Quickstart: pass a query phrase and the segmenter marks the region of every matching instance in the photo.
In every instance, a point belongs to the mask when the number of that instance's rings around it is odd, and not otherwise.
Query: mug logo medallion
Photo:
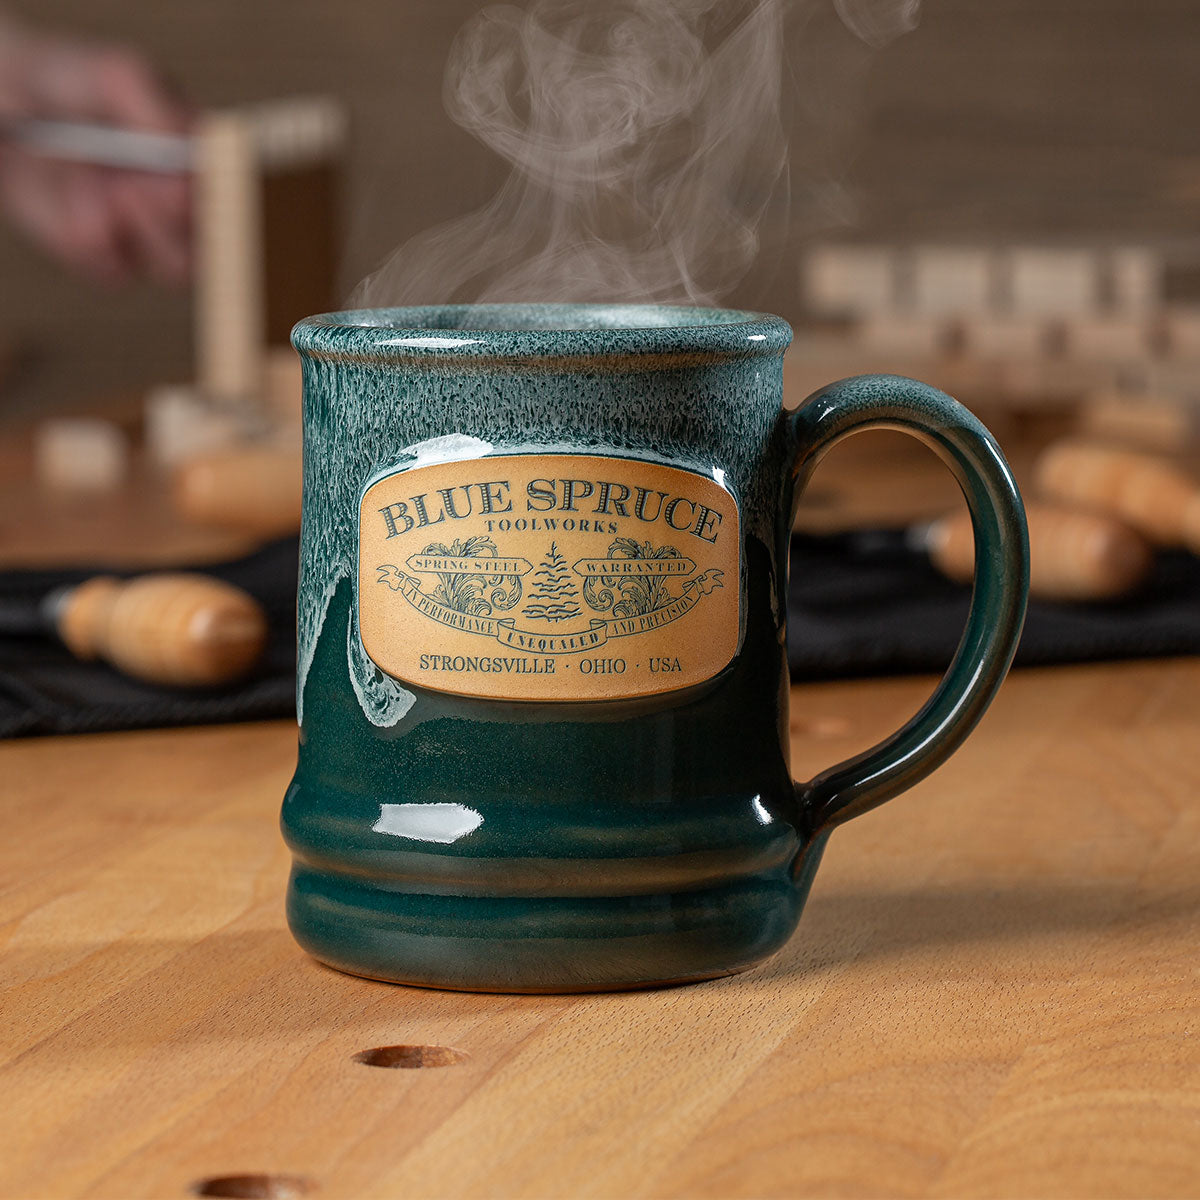
[[[387,674],[422,687],[455,694],[516,700],[577,701],[628,698],[690,687],[714,676],[732,660],[738,643],[740,594],[739,515],[734,497],[710,476],[649,462],[585,455],[491,457],[408,468],[380,478],[366,490],[361,503],[358,603],[360,633],[366,653]]]

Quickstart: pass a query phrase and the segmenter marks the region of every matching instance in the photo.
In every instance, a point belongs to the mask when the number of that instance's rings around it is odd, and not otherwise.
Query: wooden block
[[[1088,437],[1165,452],[1175,452],[1194,441],[1200,421],[1200,408],[1166,396],[1150,394],[1107,391],[1090,396],[1081,407],[1078,418],[1078,431]]]
[[[1007,252],[1006,259],[1013,313],[1024,316],[1063,316],[1094,312],[1100,304],[1100,273],[1097,255],[1092,250],[1031,247],[1014,247]]]
[[[1200,359],[1200,307],[1192,306],[1171,307],[1165,314],[1165,324],[1168,352],[1174,358],[1191,361]]]
[[[891,311],[896,305],[897,293],[895,252],[889,247],[829,244],[812,248],[806,256],[803,269],[804,294],[809,309],[817,315],[830,317],[860,316]]]
[[[1110,251],[1108,258],[1112,303],[1115,311],[1129,314],[1150,312],[1162,305],[1162,288],[1163,265],[1160,255],[1146,247],[1120,247]]]
[[[955,315],[987,311],[994,303],[994,255],[989,250],[981,248],[923,246],[912,251],[912,305],[917,312],[929,315]]]
[[[253,401],[261,394],[264,335],[264,299],[260,171],[252,124],[236,111],[205,114],[199,121],[196,136],[195,220],[197,233],[196,332],[199,380],[204,394],[222,401]]]
[[[148,394],[144,409],[144,436],[147,453],[152,461],[163,466],[172,466],[193,457],[237,443],[247,435],[247,421],[239,413],[218,407],[192,387],[184,385],[165,385],[154,389]]]
[[[263,385],[263,351],[267,341],[286,345],[290,328],[300,317],[336,306],[337,261],[340,248],[338,163],[344,150],[347,122],[343,104],[325,96],[269,102],[205,115],[198,125],[195,222],[197,231],[196,340],[199,378],[206,393],[221,400],[258,401]]]
[[[1121,369],[1121,386],[1128,390],[1138,390],[1179,400],[1191,406],[1200,406],[1200,395],[1197,388],[1197,366],[1195,361],[1184,358],[1164,357],[1149,360],[1138,365],[1136,370]]]
[[[1094,361],[1113,362],[1143,359],[1152,353],[1154,329],[1149,318],[1134,312],[1128,315],[1083,315],[1069,318],[1064,322],[1063,335],[1066,352],[1071,356]]]
[[[1039,413],[1056,409],[1064,416],[1075,414],[1081,396],[1099,390],[1117,386],[1118,367],[1089,363],[1050,354],[994,360],[989,371],[1018,404],[1025,400],[1034,401]]]
[[[878,314],[867,317],[859,327],[859,341],[864,348],[881,353],[893,354],[906,359],[938,356],[945,353],[949,348],[954,332],[953,324],[946,319],[930,316],[914,316]]]
[[[113,421],[96,418],[57,418],[42,422],[36,429],[34,451],[36,476],[41,484],[50,488],[67,491],[101,491],[115,489],[126,477],[129,457],[128,438]]]
[[[330,161],[341,153],[346,143],[347,120],[345,107],[331,96],[314,96],[262,102],[239,109],[237,114],[249,130],[259,168],[265,172],[299,169]]]
[[[980,357],[1001,359],[1041,357],[1049,351],[1053,328],[1046,320],[1028,316],[1012,317],[997,315],[981,315],[967,318],[962,323],[963,353]]]

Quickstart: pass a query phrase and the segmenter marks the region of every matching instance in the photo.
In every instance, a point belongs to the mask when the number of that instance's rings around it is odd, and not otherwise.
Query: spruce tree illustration
[[[552,542],[547,555],[534,572],[528,600],[522,611],[528,616],[556,622],[580,615],[579,593],[566,562],[557,548],[556,542]]]

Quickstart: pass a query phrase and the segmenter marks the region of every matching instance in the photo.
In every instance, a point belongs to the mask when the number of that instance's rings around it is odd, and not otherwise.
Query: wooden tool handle
[[[62,601],[56,622],[60,638],[75,655],[83,659],[102,658],[126,674],[151,682],[179,686],[209,686],[229,682],[246,673],[259,660],[267,638],[267,621],[259,604],[241,589],[202,574],[162,573],[123,581],[107,576],[96,577],[69,591]]]
[[[177,471],[174,482],[174,501],[180,514],[195,522],[266,534],[281,534],[298,530],[300,525],[302,485],[302,463],[299,449],[261,447],[215,452],[187,460]]]
[[[1200,554],[1200,488],[1179,466],[1157,455],[1084,442],[1067,441],[1051,446],[1042,456],[1036,468],[1036,486],[1048,498],[1108,513],[1122,520],[1159,545],[1183,545]]]
[[[1136,587],[1147,575],[1153,563],[1153,549],[1143,537],[1124,523],[1099,513],[1036,503],[1026,506],[1030,542],[1031,594],[1043,599],[1081,601],[1116,597]],[[959,582],[970,582],[974,567],[974,540],[968,512],[945,517],[928,527],[925,543],[934,565],[945,575]]]

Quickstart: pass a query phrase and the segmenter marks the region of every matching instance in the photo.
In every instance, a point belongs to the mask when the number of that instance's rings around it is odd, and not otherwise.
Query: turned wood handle
[[[1035,502],[1026,506],[1030,542],[1031,594],[1050,600],[1093,600],[1118,596],[1133,589],[1148,575],[1153,562],[1153,550],[1147,540],[1127,525],[1104,514]],[[969,514],[965,511],[935,521],[925,533],[925,544],[933,564],[946,576],[959,582],[971,582],[974,569],[974,538]]]
[[[174,498],[177,512],[195,522],[266,534],[281,534],[298,530],[300,525],[302,485],[302,461],[299,449],[261,447],[215,452],[190,459],[180,466],[174,478]]]
[[[1192,478],[1176,464],[1157,455],[1084,442],[1068,441],[1051,446],[1042,456],[1036,467],[1036,485],[1042,495],[1065,503],[1088,507],[1118,517],[1160,546],[1187,546],[1193,553],[1200,553],[1200,489]]]
[[[55,619],[60,638],[79,659],[101,658],[126,674],[154,683],[181,686],[217,685],[231,681],[247,673],[260,658],[267,638],[267,622],[261,606],[244,591],[222,581],[199,574],[162,573],[124,581],[105,576],[93,578],[69,591],[62,599]]]

